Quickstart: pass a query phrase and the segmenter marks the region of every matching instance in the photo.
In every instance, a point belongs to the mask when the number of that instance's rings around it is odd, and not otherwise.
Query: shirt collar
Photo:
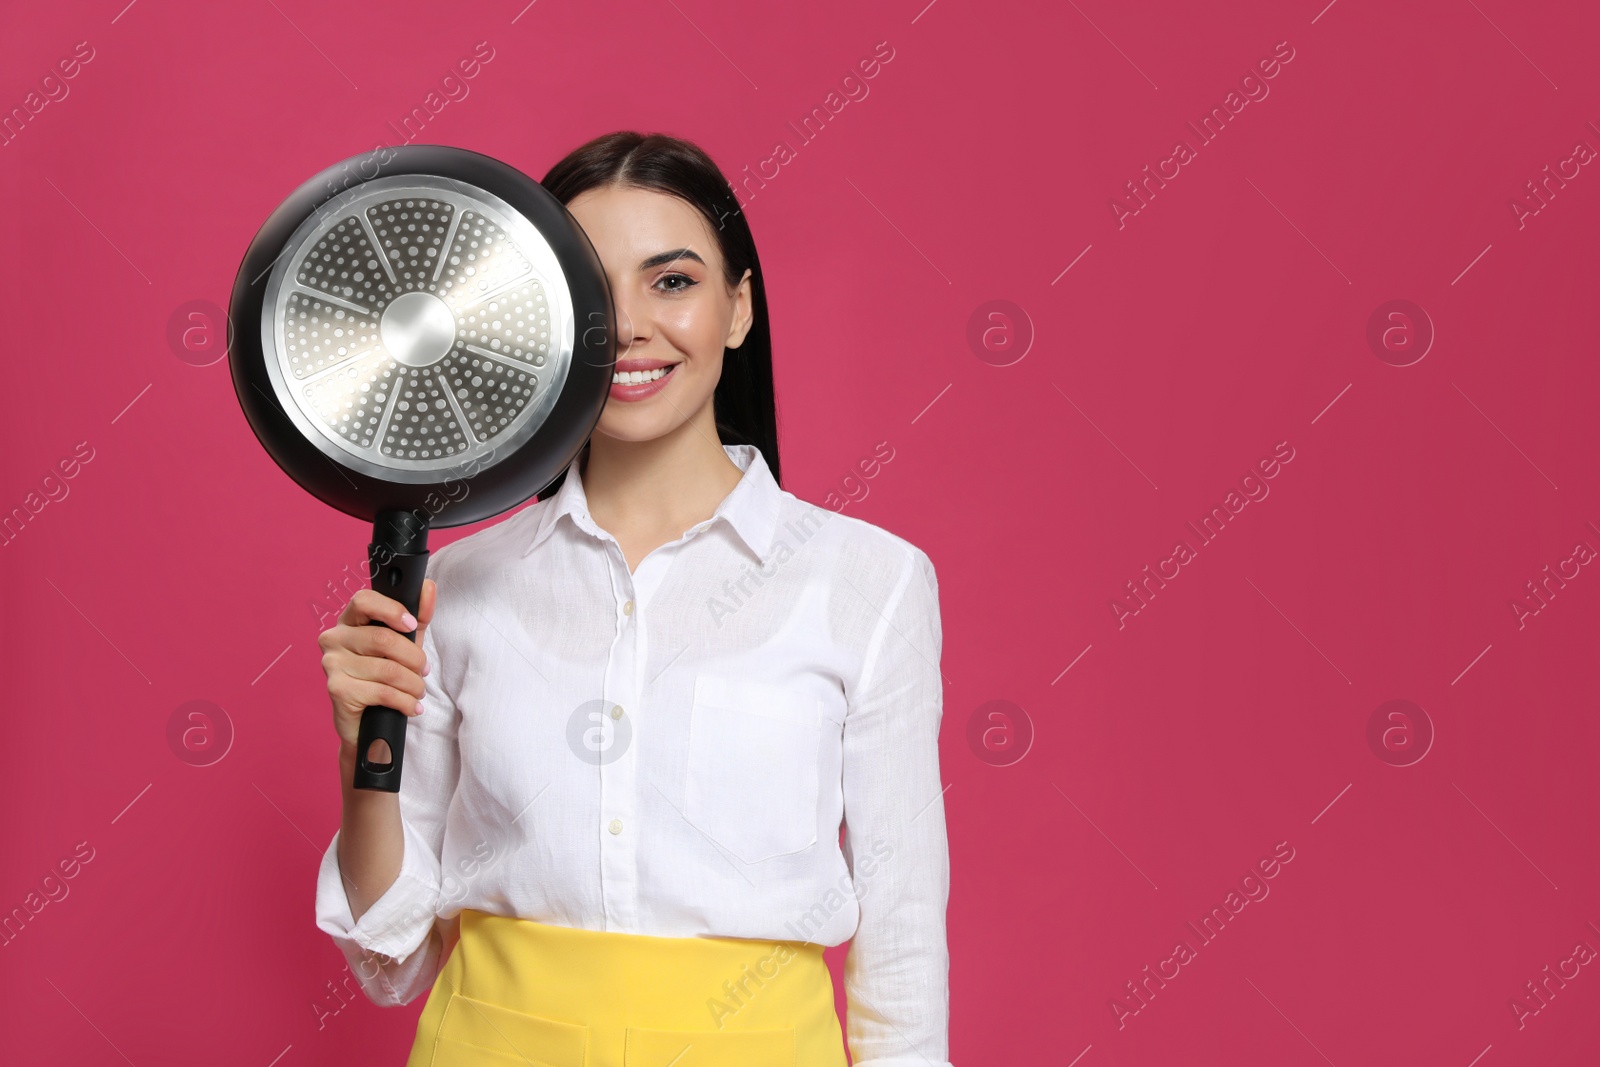
[[[773,477],[758,447],[747,444],[721,445],[729,458],[743,473],[741,479],[718,506],[707,524],[723,518],[764,566],[772,552],[783,492]],[[568,516],[582,529],[597,537],[603,535],[589,514],[578,461],[574,460],[568,468],[561,487],[542,511],[534,532],[521,556],[526,557],[552,533],[562,515]]]

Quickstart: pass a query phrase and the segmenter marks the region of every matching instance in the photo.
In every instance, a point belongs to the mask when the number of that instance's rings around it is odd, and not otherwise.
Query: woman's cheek
[[[665,314],[662,320],[674,341],[685,341],[691,343],[702,338],[708,332],[707,325],[709,317],[692,302],[685,301]],[[702,350],[701,346],[690,349],[691,353]]]
[[[667,338],[674,348],[689,356],[702,361],[720,355],[723,347],[722,338],[714,315],[708,313],[709,309],[687,307],[678,311],[669,322],[663,322]]]

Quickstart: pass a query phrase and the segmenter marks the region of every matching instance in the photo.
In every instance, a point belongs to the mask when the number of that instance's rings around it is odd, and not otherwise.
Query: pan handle
[[[369,575],[373,589],[400,602],[415,617],[418,611],[429,554],[426,548],[427,527],[413,513],[385,511],[379,514],[374,523],[374,538],[368,550]],[[352,783],[354,788],[398,793],[400,789],[407,716],[397,710],[381,706],[370,706],[363,710],[358,733],[357,756]],[[369,756],[373,742],[381,739],[387,743],[391,755],[388,763],[374,763]],[[416,630],[402,635],[415,642]],[[380,620],[372,620],[368,625],[387,625]]]

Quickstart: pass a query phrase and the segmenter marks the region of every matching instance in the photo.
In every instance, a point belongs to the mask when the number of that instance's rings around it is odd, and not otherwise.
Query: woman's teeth
[[[647,371],[620,372],[613,375],[612,385],[640,384],[661,378],[672,369],[672,365]]]

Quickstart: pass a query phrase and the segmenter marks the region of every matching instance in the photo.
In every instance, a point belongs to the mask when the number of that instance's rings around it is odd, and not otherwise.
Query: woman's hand
[[[436,589],[433,579],[423,579],[414,642],[402,634],[412,629],[405,620],[406,609],[400,602],[370,589],[359,589],[345,607],[336,624],[318,635],[335,728],[342,742],[342,751],[355,752],[362,712],[369,706],[389,707],[410,716],[422,713],[421,699],[425,691],[422,676],[430,670],[421,644],[435,607]],[[367,625],[376,619],[387,625]]]

